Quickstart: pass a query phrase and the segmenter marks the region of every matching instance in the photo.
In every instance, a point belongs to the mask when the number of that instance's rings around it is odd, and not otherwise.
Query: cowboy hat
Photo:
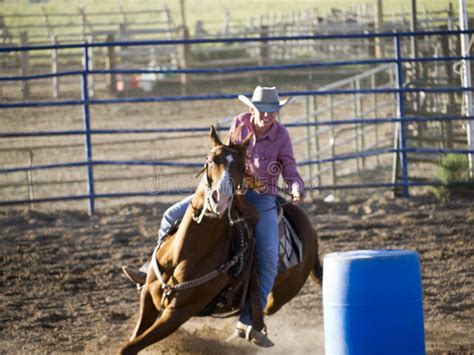
[[[260,112],[278,112],[282,108],[290,101],[291,97],[284,100],[280,101],[277,91],[275,87],[265,87],[257,86],[255,89],[251,100],[243,95],[239,95],[238,99],[248,106],[251,107]]]

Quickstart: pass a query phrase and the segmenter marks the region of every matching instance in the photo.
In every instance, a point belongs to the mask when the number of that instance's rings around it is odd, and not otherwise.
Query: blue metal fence
[[[303,69],[311,68],[392,63],[396,66],[397,80],[397,87],[376,89],[283,91],[281,96],[336,95],[379,93],[395,94],[397,98],[397,117],[366,119],[339,120],[288,124],[287,127],[319,126],[325,125],[398,123],[399,127],[399,149],[378,149],[356,154],[347,154],[328,159],[299,161],[299,165],[319,164],[339,160],[344,160],[383,154],[396,154],[400,155],[402,182],[351,184],[331,186],[314,186],[309,181],[308,188],[312,190],[366,188],[381,187],[403,188],[403,197],[409,197],[409,186],[437,185],[436,182],[426,183],[410,181],[408,171],[408,153],[444,154],[442,153],[473,154],[473,150],[407,148],[406,124],[410,122],[474,120],[474,117],[457,115],[447,116],[421,117],[406,116],[404,110],[404,94],[413,92],[440,93],[473,91],[473,87],[428,87],[404,88],[403,63],[414,62],[474,60],[474,56],[464,57],[460,56],[417,58],[403,57],[401,51],[401,38],[416,36],[450,35],[473,34],[473,29],[465,31],[436,31],[331,35],[266,37],[262,38],[203,39],[89,43],[33,46],[27,47],[8,47],[0,48],[0,53],[41,50],[83,48],[83,70],[23,76],[0,76],[0,82],[33,80],[64,76],[81,76],[81,100],[36,101],[8,103],[0,102],[0,109],[27,107],[68,106],[81,105],[83,110],[83,130],[44,131],[40,132],[0,132],[0,138],[83,135],[85,142],[85,161],[79,162],[50,164],[0,169],[0,174],[24,171],[78,167],[83,166],[87,167],[87,194],[72,196],[61,196],[28,200],[14,200],[0,201],[0,205],[12,205],[36,202],[49,202],[86,199],[89,201],[89,213],[95,212],[95,199],[140,196],[152,196],[168,194],[190,193],[185,190],[99,194],[94,191],[94,166],[103,165],[135,165],[195,167],[202,165],[194,163],[176,163],[150,160],[118,161],[93,159],[93,145],[90,138],[94,135],[186,132],[201,132],[208,131],[209,127],[173,128],[121,129],[98,130],[91,128],[90,105],[132,103],[204,100],[222,100],[235,99],[238,94],[194,95],[97,99],[89,98],[88,76],[100,74],[184,74],[239,73],[270,70]],[[198,69],[166,69],[154,70],[132,69],[110,70],[89,70],[89,49],[98,47],[125,46],[147,46],[208,43],[314,40],[330,40],[346,38],[377,38],[393,38],[395,51],[393,58],[291,64]],[[227,126],[218,128],[226,131]]]

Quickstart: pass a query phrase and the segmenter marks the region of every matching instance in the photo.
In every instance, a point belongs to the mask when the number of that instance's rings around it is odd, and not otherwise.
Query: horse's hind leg
[[[142,289],[140,296],[140,306],[139,315],[138,319],[137,324],[130,339],[131,342],[138,336],[142,334],[145,330],[149,328],[159,316],[159,312],[154,305],[151,293],[147,285],[145,284]]]
[[[186,321],[190,318],[192,312],[183,312],[182,310],[178,311],[175,309],[171,310],[166,308],[162,313],[160,317],[155,320],[151,327],[131,341],[127,345],[123,347],[120,353],[121,355],[136,354],[141,350],[150,345],[155,343],[171,334],[175,331]]]
[[[268,298],[268,302],[264,312],[267,315],[271,315],[277,312],[281,307],[292,299],[299,291],[304,283],[304,282],[297,280],[298,275],[292,272],[292,275],[288,278],[278,285],[275,285],[273,289]]]
[[[316,255],[316,258],[313,269],[311,271],[311,275],[313,280],[319,283],[320,286],[322,286],[323,272],[323,268],[320,261],[318,252]]]

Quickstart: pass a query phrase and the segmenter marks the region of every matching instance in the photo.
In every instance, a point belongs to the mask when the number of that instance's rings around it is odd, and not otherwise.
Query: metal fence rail
[[[313,190],[382,187],[402,187],[404,197],[409,197],[409,187],[434,184],[411,181],[408,172],[408,153],[441,154],[449,153],[458,154],[474,154],[473,149],[428,149],[408,147],[406,139],[406,124],[410,122],[465,120],[468,125],[474,124],[474,117],[458,115],[434,117],[407,117],[404,108],[404,93],[454,93],[473,92],[472,86],[417,87],[411,88],[404,87],[403,63],[412,63],[446,61],[472,61],[474,56],[460,56],[417,58],[403,57],[401,51],[401,39],[416,36],[451,35],[473,35],[473,30],[462,31],[434,31],[337,35],[293,36],[255,38],[171,40],[72,44],[20,47],[8,47],[0,48],[0,53],[52,49],[79,48],[83,49],[83,70],[70,72],[23,76],[1,76],[0,81],[27,81],[59,76],[80,76],[82,97],[78,100],[34,101],[6,103],[0,103],[0,109],[28,107],[65,106],[78,105],[82,106],[83,116],[83,130],[46,131],[38,132],[0,132],[0,138],[79,135],[84,137],[85,161],[19,167],[1,168],[0,174],[8,174],[12,172],[78,167],[87,167],[87,194],[72,196],[60,196],[36,199],[0,201],[0,205],[10,205],[69,200],[88,199],[90,213],[95,212],[95,199],[137,196],[150,196],[163,194],[186,193],[190,191],[164,191],[97,194],[94,187],[94,167],[100,165],[160,165],[190,167],[195,167],[200,164],[169,162],[150,160],[94,160],[91,136],[105,134],[128,134],[208,131],[208,127],[181,128],[170,128],[97,130],[91,128],[90,105],[97,105],[127,103],[203,100],[222,100],[235,99],[238,94],[195,95],[101,99],[89,97],[89,75],[118,73],[135,74],[139,73],[196,74],[261,71],[356,65],[392,65],[396,76],[395,87],[382,87],[366,89],[355,87],[348,89],[337,89],[330,87],[320,90],[284,91],[279,94],[283,96],[315,97],[333,95],[392,94],[396,96],[397,116],[389,118],[356,118],[341,120],[332,119],[324,121],[288,123],[286,127],[310,127],[346,125],[361,125],[387,123],[396,123],[398,128],[399,146],[394,148],[361,150],[355,153],[335,155],[329,158],[314,159],[311,153],[308,158],[298,163],[302,166],[317,165],[351,159],[357,159],[384,154],[400,156],[401,180],[388,183],[315,185],[308,180],[308,189]],[[138,69],[118,70],[96,70],[89,68],[89,49],[97,47],[125,46],[152,46],[176,44],[222,43],[235,42],[329,40],[378,37],[385,38],[393,38],[395,51],[393,58],[327,62],[318,62],[299,64],[199,69],[147,70]],[[222,131],[228,127],[219,127]]]

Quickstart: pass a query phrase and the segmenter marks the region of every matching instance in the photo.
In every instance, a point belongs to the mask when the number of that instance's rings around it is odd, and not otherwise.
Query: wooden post
[[[51,38],[54,35],[52,27],[49,22],[49,18],[45,8],[42,5],[41,10],[47,31],[47,35]]]
[[[260,44],[260,61],[259,65],[268,65],[271,63],[270,52],[268,41],[261,41]],[[260,38],[267,38],[269,34],[269,30],[268,26],[264,25],[262,25],[260,29]]]
[[[231,16],[228,8],[226,6],[224,9],[224,19],[223,24],[221,29],[221,33],[223,36],[227,36],[230,31],[231,21]]]
[[[34,189],[34,183],[31,169],[33,164],[33,153],[31,149],[28,149],[28,165],[30,168],[27,172],[28,192],[28,196],[30,201],[30,208],[33,209],[34,207],[34,203],[32,202],[35,198]]]
[[[383,14],[383,9],[382,0],[374,0],[374,30],[378,33],[383,32],[384,27]],[[384,51],[382,39],[383,38],[377,37],[374,38],[375,52],[375,57],[378,58],[382,58],[383,56]]]
[[[119,9],[121,16],[121,22],[122,24],[126,24],[128,22],[127,19],[126,14],[124,10],[122,5],[124,4],[122,2],[120,6],[119,5]]]
[[[316,57],[317,59],[320,54],[321,49],[320,47],[321,43],[325,43],[326,41],[322,40],[324,41],[314,39],[314,40],[311,41],[312,45],[312,55]],[[319,35],[321,32],[319,28],[320,27],[319,23],[319,19],[317,18],[314,23],[312,27],[312,35],[315,36]]]
[[[167,37],[168,39],[172,39],[174,37],[175,33],[175,29],[173,26],[173,22],[172,20],[170,11],[166,4],[165,4],[163,8],[164,14],[163,12],[163,17],[166,23],[167,33]]]
[[[446,133],[446,148],[453,148],[453,121],[446,121],[441,123],[441,125],[444,125],[444,130]],[[456,114],[455,92],[451,92],[447,94],[448,96],[448,101],[447,114]],[[448,80],[448,86],[454,85],[454,74],[452,64],[451,62],[444,62],[445,70]],[[449,43],[449,36],[444,36],[440,36],[441,44],[442,56],[446,57],[450,56]],[[440,30],[446,30],[449,28],[445,25],[440,26]]]
[[[394,126],[395,130],[394,131],[394,137],[393,146],[396,151],[393,156],[392,163],[392,183],[394,184],[393,191],[393,198],[399,197],[402,195],[399,187],[394,185],[399,182],[400,162],[400,154],[398,151],[400,148],[400,141],[399,137],[400,133],[400,122],[397,122]]]
[[[55,48],[51,50],[51,58],[52,72],[53,74],[57,74],[58,70],[58,50]],[[54,98],[58,98],[59,96],[59,77],[55,76],[53,77],[52,78],[52,94]],[[52,45],[56,46],[58,44],[57,35],[53,35],[51,38]]]
[[[330,143],[331,149],[331,157],[333,160],[336,154],[336,134],[335,130],[334,125],[331,125]],[[337,180],[336,161],[334,160],[332,161],[331,162],[331,172],[332,184],[334,187],[337,183]],[[334,107],[333,96],[329,94],[328,99],[328,104],[330,111],[330,120],[333,121],[334,119]]]
[[[81,33],[83,41],[87,40],[86,39],[86,26],[87,22],[85,12],[85,6],[83,5],[81,5],[78,9],[80,15],[81,21]]]
[[[251,17],[248,20],[247,29],[248,33],[253,33],[254,31],[254,19],[255,18]]]
[[[375,37],[371,38],[367,38],[366,43],[367,41],[367,53],[369,58],[380,58],[378,53],[377,51],[379,47],[380,43],[380,37]],[[374,28],[376,28],[374,24],[368,22],[367,27],[369,32],[380,32]]]
[[[285,14],[281,13],[280,20],[281,25],[280,30],[280,36],[286,36],[288,35],[287,30],[288,26],[287,22],[287,18]],[[279,57],[274,59],[284,60],[287,59],[287,44],[288,42],[284,41],[286,42],[281,42],[282,44],[279,48],[280,53]]]
[[[183,28],[187,27],[186,20],[186,13],[185,4],[185,0],[180,0],[180,10],[181,20],[181,24]]]
[[[191,53],[190,48],[190,44],[182,44],[181,47],[180,65],[181,69],[188,69],[191,63],[191,59],[190,55]],[[188,74],[182,73],[180,75],[181,89],[182,95],[186,95],[189,91],[190,82],[190,78]],[[183,27],[182,30],[182,36],[183,40],[189,39],[189,31],[187,27]]]
[[[356,128],[358,132],[359,137],[357,138],[358,142],[359,149],[359,153],[365,151],[365,125],[361,123],[356,124]],[[361,119],[365,118],[363,116],[363,98],[361,94],[356,94],[356,106],[357,118]],[[360,90],[361,86],[360,79],[357,79],[356,84],[356,90]],[[361,158],[362,164],[362,168],[365,169],[366,165],[366,159],[367,158],[363,157]]]
[[[29,74],[29,51],[22,51],[21,54],[21,76],[28,76]],[[30,87],[29,80],[23,80],[21,85],[22,95],[23,99],[28,99],[30,96]],[[25,47],[28,46],[28,32],[21,32],[20,35],[20,43],[21,47]]]
[[[306,127],[307,144],[306,148],[307,152],[307,159],[311,161],[313,153],[312,145],[311,128],[308,124]],[[310,123],[311,110],[311,106],[310,101],[311,97],[309,96],[305,96],[305,119],[306,123]],[[311,180],[313,173],[313,168],[312,164],[308,164],[307,168],[309,169],[307,170],[308,176],[308,180]]]
[[[315,138],[315,156],[317,160],[320,160],[321,156],[320,151],[320,137],[319,126],[314,125],[313,129]],[[318,120],[318,105],[317,100],[318,96],[314,95],[311,96],[312,100],[312,105],[313,111],[312,118],[313,116],[313,121],[315,124]],[[320,170],[321,164],[318,162],[316,165],[316,170],[317,182],[318,186],[322,184],[321,169]],[[311,177],[311,181],[312,179],[314,177]]]
[[[88,83],[89,89],[89,96],[92,97],[95,95],[95,84],[94,75],[89,74],[91,75],[88,75],[89,85]],[[88,66],[89,70],[93,70],[94,68],[94,51],[92,47],[88,47],[88,54],[89,62]],[[93,39],[92,36],[86,36],[86,39],[87,43],[93,43]]]
[[[107,70],[115,70],[116,68],[116,63],[117,65],[115,46],[110,46],[112,47],[107,47],[107,56],[105,62],[106,71]],[[112,94],[116,94],[116,88],[117,82],[115,73],[112,73],[107,75],[107,87],[110,93]],[[107,34],[106,42],[114,42],[115,40],[114,36],[113,34],[109,34],[108,36]]]
[[[119,38],[122,42],[124,40],[129,40],[128,35],[127,27],[127,23],[120,23],[119,26]]]
[[[355,135],[354,144],[355,151],[358,155],[361,151],[360,142],[361,131],[360,133],[360,124],[356,123],[354,126]],[[359,104],[358,103],[360,98],[358,93],[354,93],[352,98],[353,104],[353,114],[354,118],[358,119],[362,118],[360,116]],[[360,88],[359,85],[360,85],[359,79],[351,83],[351,89],[357,92]],[[360,174],[361,167],[360,164],[360,159],[358,156],[355,160],[356,164],[357,173]]]
[[[378,98],[377,93],[372,93],[372,105],[373,117],[375,118],[379,118],[378,115]],[[376,149],[380,149],[379,130],[379,124],[375,124],[375,133]],[[372,90],[376,89],[377,85],[376,84],[376,75],[375,73],[371,75],[371,81],[370,85]],[[376,156],[377,165],[380,165],[380,156],[378,153]]]
[[[410,32],[416,32],[418,28],[417,27],[417,11],[416,0],[411,0],[411,11]],[[416,36],[411,36],[410,39],[411,57],[416,58],[418,54],[418,42]],[[415,82],[418,82],[419,76],[419,66],[417,62],[413,63],[414,74],[414,78]],[[418,99],[419,95],[415,92],[417,100],[416,106],[417,105],[416,109],[419,109],[418,105],[419,105]]]

